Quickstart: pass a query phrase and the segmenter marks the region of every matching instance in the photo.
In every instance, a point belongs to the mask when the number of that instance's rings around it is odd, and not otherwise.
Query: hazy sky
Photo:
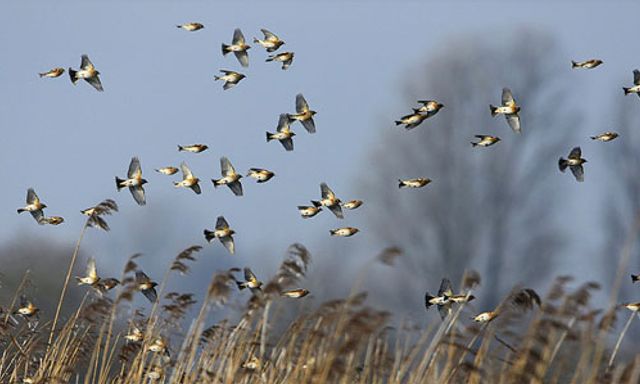
[[[0,6],[0,116],[1,138],[0,242],[20,236],[75,240],[85,218],[78,211],[107,198],[116,198],[122,211],[110,219],[112,233],[91,233],[84,249],[97,253],[98,265],[112,262],[119,267],[127,256],[140,250],[149,256],[141,263],[148,266],[173,255],[190,244],[203,244],[202,229],[214,227],[216,215],[224,215],[236,231],[237,256],[230,257],[220,244],[211,244],[203,254],[205,274],[226,264],[265,264],[264,260],[279,260],[289,243],[304,242],[315,253],[327,246],[334,250],[369,249],[376,239],[366,231],[364,209],[385,209],[366,205],[340,222],[326,212],[311,220],[301,220],[295,207],[319,196],[319,183],[325,181],[345,200],[356,198],[358,173],[376,171],[367,151],[387,131],[406,134],[393,126],[393,120],[407,111],[405,88],[434,51],[470,35],[500,40],[521,28],[539,30],[557,37],[568,67],[571,59],[601,58],[606,62],[585,85],[583,74],[567,71],[567,76],[577,76],[575,97],[582,102],[589,122],[584,134],[610,129],[611,112],[597,110],[601,102],[608,106],[614,94],[630,105],[637,101],[622,98],[620,87],[631,82],[633,69],[640,66],[640,58],[634,48],[637,31],[634,17],[640,10],[640,3],[537,3],[414,2],[314,4],[296,2],[160,3],[100,3],[3,2]],[[281,71],[278,63],[265,63],[266,52],[255,44],[250,51],[250,68],[242,69],[232,54],[222,58],[219,44],[230,41],[235,27],[240,27],[249,41],[267,27],[288,42],[282,49],[297,53],[289,71]],[[294,111],[295,95],[302,91],[317,114],[317,134],[309,135],[296,123],[295,152],[287,153],[277,142],[265,143],[265,131],[275,129],[279,113]],[[237,198],[226,188],[213,189],[210,178],[220,176],[219,156],[227,156],[241,173],[254,166],[275,170],[276,177],[262,186],[249,179],[244,180],[245,197]],[[99,93],[82,81],[74,88],[67,75],[57,79],[39,79],[37,73],[57,66],[77,68],[82,54],[87,53],[100,72],[105,92]],[[147,207],[137,207],[126,190],[116,193],[113,176],[125,176],[130,157],[139,155],[147,180]],[[23,204],[27,187],[33,187],[49,207],[47,214],[65,216],[66,222],[59,227],[39,226],[27,215],[16,216],[15,209]],[[166,177],[152,171],[156,167],[179,164],[184,159],[202,181],[203,195],[197,196],[188,190],[175,190],[171,184],[178,176]],[[225,91],[212,78],[222,68],[248,74],[236,89]],[[602,189],[588,171],[582,203],[599,201]],[[344,225],[358,226],[364,231],[351,239],[329,238],[328,229]],[[207,143],[211,149],[201,154],[177,153],[176,144]],[[190,21],[201,21],[207,28],[192,34],[178,29],[174,25]],[[590,215],[581,223],[580,232],[594,235],[601,229]],[[496,84],[496,94],[486,100],[495,103],[503,84]]]

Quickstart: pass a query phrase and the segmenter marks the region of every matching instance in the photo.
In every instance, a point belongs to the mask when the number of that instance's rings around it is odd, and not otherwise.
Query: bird
[[[168,167],[164,167],[156,169],[154,170],[157,172],[164,175],[172,175],[176,174],[179,170],[178,168],[171,166],[166,166]]]
[[[92,86],[98,91],[103,92],[103,87],[99,77],[100,73],[89,59],[88,55],[85,54],[81,56],[81,62],[80,69],[74,71],[70,66],[68,69],[69,75],[73,84],[75,85],[79,79],[83,79]]]
[[[225,57],[229,52],[233,52],[237,59],[243,67],[248,67],[249,63],[248,58],[248,51],[251,47],[246,44],[244,36],[239,28],[235,28],[233,36],[231,45],[222,44],[222,53]]]
[[[65,69],[63,68],[58,67],[38,74],[40,78],[46,77],[47,78],[55,78],[60,77],[63,73],[64,75]]]
[[[25,318],[25,319],[29,319],[37,315],[39,311],[39,308],[33,304],[33,302],[28,299],[25,295],[21,295],[20,307],[15,310],[13,314],[15,315],[19,315]]]
[[[595,136],[591,136],[592,141],[593,140],[597,140],[603,142],[607,142],[611,141],[615,139],[619,136],[619,134],[615,132],[608,131],[606,132],[605,132]]]
[[[100,294],[103,294],[109,291],[114,288],[121,283],[120,282],[119,280],[115,278],[107,278],[105,279],[100,279],[97,283],[95,287]]]
[[[640,70],[636,69],[633,72],[633,81],[634,85],[631,87],[623,87],[624,94],[627,95],[631,93],[636,93],[640,98]]]
[[[289,68],[293,61],[294,56],[294,52],[284,52],[276,54],[270,55],[269,55],[265,61],[267,62],[271,62],[273,61],[282,63],[281,69],[283,70],[287,70]]]
[[[286,43],[278,37],[278,36],[271,32],[266,29],[262,28],[261,31],[264,36],[263,40],[258,39],[254,37],[253,42],[258,44],[265,48],[267,52],[271,53],[275,51]]]
[[[169,356],[169,352],[167,347],[167,343],[165,339],[161,337],[156,337],[153,341],[149,346],[149,351],[162,354]]]
[[[275,173],[266,169],[256,168],[250,168],[247,174],[247,177],[251,177],[255,179],[258,183],[264,183],[268,181],[275,176]]]
[[[117,190],[119,191],[123,188],[128,187],[129,190],[137,204],[141,206],[146,204],[145,191],[143,185],[147,183],[146,179],[142,178],[142,169],[138,157],[133,157],[130,162],[130,163],[126,179],[121,179],[116,176],[115,178]]]
[[[204,144],[193,144],[191,145],[187,145],[181,146],[183,145],[178,145],[178,151],[180,152],[184,152],[199,153],[204,151],[208,149],[208,146]]]
[[[473,317],[472,319],[474,322],[483,323],[487,323],[493,320],[498,316],[498,312],[496,311],[486,311],[488,312],[483,312]]]
[[[362,205],[364,201],[360,200],[350,200],[350,201],[343,203],[342,202],[342,207],[347,209],[352,210],[356,209]]]
[[[137,289],[152,303],[157,302],[157,293],[155,288],[158,284],[150,279],[143,271],[138,270],[135,274],[135,281]]]
[[[501,140],[499,137],[488,135],[475,135],[475,139],[476,138],[480,140],[476,142],[471,142],[472,147],[480,146],[481,147],[487,147],[491,146],[495,144]]]
[[[329,230],[331,236],[342,237],[350,237],[354,235],[359,232],[359,229],[354,227],[344,227],[340,228],[334,229]]]
[[[204,25],[200,23],[196,22],[188,22],[190,23],[180,24],[182,25],[177,25],[177,28],[185,30],[190,32],[197,31],[204,28]]]
[[[133,325],[132,326],[130,330],[124,337],[126,341],[133,343],[137,343],[141,342],[144,338],[144,334],[137,326]]]
[[[174,182],[174,186],[177,188],[183,187],[184,188],[190,188],[193,192],[197,194],[201,194],[201,189],[199,185],[199,178],[195,177],[185,162],[181,162],[180,166],[183,176],[183,180],[178,182]]]
[[[300,121],[305,129],[310,133],[315,133],[316,131],[315,123],[313,117],[317,112],[310,109],[309,105],[302,93],[296,95],[296,114],[288,114],[289,118],[294,121]]]
[[[567,159],[560,157],[558,164],[560,171],[564,173],[567,167],[569,167],[575,178],[579,182],[584,182],[584,171],[583,164],[588,161],[582,157],[581,148],[579,147],[574,147],[571,151]]]
[[[224,81],[223,90],[226,90],[235,87],[240,81],[246,77],[246,75],[235,71],[222,69],[218,71],[224,74],[220,76],[214,76],[214,81],[220,80]]]
[[[440,285],[439,289],[436,295],[432,295],[427,291],[425,294],[425,306],[427,310],[433,305],[437,305],[441,318],[444,319],[448,315],[449,311],[448,302],[449,304],[449,298],[453,295],[452,286],[450,280],[446,278],[443,278]]]
[[[407,130],[410,130],[420,125],[428,116],[428,114],[423,114],[419,112],[419,109],[413,107],[413,113],[403,116],[398,120],[394,121],[396,126],[404,124],[404,128]]]
[[[633,284],[634,283],[640,280],[640,274],[631,274],[631,279]]]
[[[509,126],[511,127],[513,131],[518,133],[521,132],[521,127],[520,118],[518,114],[520,108],[513,97],[511,90],[508,88],[503,88],[502,93],[502,102],[501,106],[495,107],[497,106],[490,105],[491,116],[495,116],[502,113],[505,117]]]
[[[95,260],[94,258],[90,257],[88,260],[86,269],[85,276],[77,276],[75,277],[79,285],[87,285],[95,287],[100,280],[100,278],[97,272]]]
[[[242,363],[241,367],[244,369],[251,371],[255,371],[261,369],[262,365],[262,363],[260,359],[256,356],[251,356],[248,360]]]
[[[64,218],[60,216],[52,216],[48,217],[43,217],[42,219],[42,223],[40,224],[58,225],[63,223],[64,222]]]
[[[250,268],[246,267],[244,269],[244,275],[245,281],[243,282],[236,280],[236,283],[240,291],[244,289],[248,288],[255,294],[261,291],[261,287],[263,283],[257,279],[257,278]]]
[[[222,185],[227,185],[232,192],[237,196],[243,196],[243,191],[241,181],[242,175],[236,172],[233,166],[227,157],[220,157],[220,163],[222,178],[218,179],[212,179],[213,184],[215,188]]]
[[[17,213],[19,214],[23,212],[29,212],[39,225],[43,225],[44,212],[43,211],[47,206],[46,204],[42,203],[33,188],[29,188],[27,192],[26,205],[22,208],[17,208]]]
[[[342,219],[344,218],[343,213],[341,207],[341,201],[329,187],[325,182],[320,183],[321,195],[321,201],[312,201],[312,204],[317,207],[323,206],[328,208],[337,218]]]
[[[427,118],[433,116],[438,113],[440,109],[444,107],[444,105],[434,100],[418,100],[418,103],[423,104],[423,105],[415,111],[422,113],[427,113]]]
[[[627,303],[623,304],[623,306],[633,312],[637,312],[640,311],[640,302],[637,302],[633,303]]]
[[[218,238],[225,248],[226,248],[232,256],[235,252],[235,245],[233,237],[235,230],[231,229],[227,221],[223,216],[219,216],[216,221],[215,231],[204,230],[204,235],[207,242],[211,242],[213,239]]]
[[[572,60],[571,63],[572,64],[572,68],[576,68],[591,69],[595,68],[600,65],[603,64],[603,61],[598,59],[590,59],[585,61],[577,62]]]
[[[312,205],[314,206],[298,206],[297,208],[301,216],[306,219],[309,218],[313,217],[323,210],[320,206],[319,206]]]
[[[410,179],[406,179],[404,180],[400,179],[398,180],[399,184],[398,187],[401,188],[421,188],[430,183],[432,180],[428,178],[414,178]]]
[[[274,133],[266,132],[266,141],[269,142],[272,140],[278,140],[282,145],[286,151],[293,151],[294,147],[292,138],[295,136],[295,132],[291,131],[290,125],[291,121],[289,115],[282,113],[284,114],[280,114],[278,123],[277,128],[277,132]]]
[[[281,295],[285,297],[294,298],[301,298],[307,296],[310,292],[309,290],[302,288],[298,288],[300,289],[294,289],[288,290],[281,292]]]

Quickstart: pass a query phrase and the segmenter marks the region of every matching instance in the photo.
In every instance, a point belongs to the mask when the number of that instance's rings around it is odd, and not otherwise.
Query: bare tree
[[[555,192],[559,179],[556,159],[572,148],[571,135],[580,118],[574,108],[565,101],[562,82],[567,66],[553,40],[547,36],[529,32],[518,32],[508,39],[496,42],[472,38],[451,42],[420,68],[421,74],[412,76],[406,99],[407,111],[418,99],[433,98],[443,103],[445,108],[418,127],[406,132],[400,128],[386,134],[371,155],[376,171],[362,180],[362,194],[368,202],[370,220],[382,246],[397,245],[405,249],[407,269],[413,278],[403,280],[403,289],[411,288],[423,292],[427,284],[434,290],[443,275],[459,281],[465,268],[473,267],[483,272],[483,304],[495,304],[506,286],[524,280],[530,285],[538,278],[546,277],[552,264],[550,258],[561,249],[562,239],[558,217],[553,213],[563,195]],[[513,133],[503,117],[490,117],[489,104],[500,103],[502,87],[509,87],[521,107],[522,134]],[[397,190],[397,178],[431,177],[434,182],[420,190]],[[498,135],[503,140],[490,148],[472,148],[470,142],[476,134]]]

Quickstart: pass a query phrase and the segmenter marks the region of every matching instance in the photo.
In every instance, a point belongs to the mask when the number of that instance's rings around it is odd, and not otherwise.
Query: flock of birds
[[[292,124],[298,121],[310,135],[316,132],[314,118],[316,111],[312,110],[302,94],[297,94],[295,102],[296,113],[280,113],[276,132],[266,132],[266,141],[278,140],[287,152],[294,150]],[[314,217],[325,208],[332,212],[339,220],[344,218],[343,209],[354,210],[364,203],[360,200],[342,201],[324,181],[320,186],[321,196],[319,200],[312,200],[309,206],[297,206],[301,217],[307,219]],[[127,188],[138,205],[146,205],[144,185],[148,182],[144,179],[140,160],[134,156],[130,162],[126,178],[115,177],[117,191]],[[443,318],[449,314],[453,304],[466,303],[474,299],[471,294],[454,294],[451,283],[448,279],[443,279],[440,288],[435,296],[425,293],[425,304],[428,309],[435,304]],[[521,109],[509,88],[503,88],[501,104],[489,106],[491,116],[503,115],[513,131],[520,134],[522,128],[519,113]],[[267,62],[273,61],[282,63],[282,70],[286,70],[293,64],[294,52],[275,53],[286,43],[275,34],[265,29],[260,29],[265,38],[252,40],[268,52]],[[437,114],[445,105],[435,100],[419,100],[420,107],[412,109],[412,113],[401,117],[395,124],[411,130]],[[18,209],[18,213],[29,212],[38,224],[58,225],[65,221],[61,216],[46,216],[43,211],[47,207],[31,187],[27,192],[26,205]],[[226,185],[236,196],[243,196],[242,175],[238,173],[228,158],[220,158],[221,178],[211,180],[215,188]],[[98,91],[103,92],[100,74],[87,55],[82,55],[80,69],[68,68],[69,76],[74,86],[81,78]],[[218,216],[214,230],[204,229],[203,233],[207,243],[218,239],[231,255],[235,252],[234,230],[223,216]],[[101,278],[97,272],[95,260],[89,258],[86,276],[77,277],[78,284],[90,286],[102,295],[121,283],[116,278]],[[109,231],[109,227],[102,217],[118,209],[116,202],[110,199],[80,212],[89,217],[87,225]],[[221,45],[223,57],[232,52],[241,66],[245,68],[249,65],[248,45],[240,29],[235,29],[231,43]],[[584,181],[584,160],[580,147],[574,147],[567,158],[559,158],[558,167],[563,173],[568,167],[577,181]],[[135,272],[135,287],[151,302],[157,301],[156,283],[140,269]],[[197,194],[201,193],[200,181],[185,162],[181,162],[182,180],[173,182],[176,188],[188,188]],[[222,69],[214,79],[224,81],[223,90],[229,90],[247,76],[237,71]],[[235,280],[239,289],[249,288],[256,295],[263,284],[249,268],[244,268],[244,281]],[[250,168],[247,175],[262,184],[272,179],[276,173],[266,169]],[[398,181],[398,188],[422,188],[432,181],[427,177],[418,177]],[[500,142],[500,137],[488,135],[475,135],[477,141],[471,142],[472,147],[489,147]],[[15,313],[28,317],[36,315],[39,309],[24,296],[21,305]],[[208,146],[204,144],[178,145],[178,151],[197,154],[207,150]],[[634,93],[640,95],[640,70],[633,70],[633,86],[624,89],[624,95]],[[331,236],[350,237],[359,232],[358,228],[342,227],[330,230]],[[593,69],[602,64],[601,60],[592,59],[581,62],[572,61],[572,68]],[[484,323],[489,322],[499,314],[495,310],[478,314],[472,320]],[[190,32],[198,31],[204,28],[203,24],[194,22],[178,25],[180,29]],[[298,298],[305,296],[310,292],[303,288],[282,292],[283,296]],[[605,132],[590,139],[607,142],[619,137],[616,132]],[[55,68],[39,75],[46,78],[58,78],[66,71],[62,68]],[[178,168],[170,166],[155,169],[160,174],[170,176],[179,172]],[[631,303],[626,307],[636,311],[640,310],[640,303]],[[539,304],[540,298],[531,290],[531,299]],[[638,281],[639,277],[634,275],[631,280]]]

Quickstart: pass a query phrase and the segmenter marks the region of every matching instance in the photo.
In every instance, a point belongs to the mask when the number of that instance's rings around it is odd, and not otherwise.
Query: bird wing
[[[576,159],[576,160],[581,158],[581,149],[580,147],[576,147],[572,149],[568,157],[568,158],[572,159]]]
[[[38,224],[43,225],[45,224],[45,220],[43,211],[40,209],[41,210],[30,211],[30,213],[34,219],[35,219]]]
[[[503,88],[502,93],[502,105],[507,106],[514,105],[515,101],[512,94],[510,89],[508,88]]]
[[[243,45],[245,44],[245,40],[244,36],[239,28],[236,28],[234,31],[232,43],[234,44],[232,45]]]
[[[249,282],[253,282],[257,281],[257,279],[254,273],[252,272],[250,268],[246,267],[245,269],[244,267],[244,276],[246,281]]]
[[[281,115],[280,113],[277,129],[278,132],[287,131],[290,129],[290,123],[291,121],[289,117],[286,113],[282,113]]]
[[[223,177],[235,175],[236,173],[235,169],[234,168],[228,158],[224,157],[223,156],[220,160],[221,171]]]
[[[302,121],[302,124],[306,130],[310,133],[315,133],[316,131],[315,124],[313,118],[310,118]]]
[[[279,41],[279,40],[278,36],[271,32],[263,28],[261,31],[263,33],[265,40],[272,41],[272,42]]]
[[[88,260],[86,272],[87,276],[97,280],[98,277],[95,259],[91,257]]]
[[[131,160],[129,167],[127,176],[130,179],[141,177],[142,173],[140,162],[138,158],[139,157],[133,157]]]
[[[146,204],[145,192],[143,187],[141,186],[136,186],[132,187],[128,187],[133,197],[137,204],[142,206]]]
[[[146,283],[151,281],[149,277],[142,271],[136,271],[135,276],[135,280],[137,284]]]
[[[201,189],[199,184],[197,183],[194,184],[189,187],[197,194],[201,194]]]
[[[186,163],[187,162],[182,162],[180,165],[181,170],[183,174],[183,179],[192,178],[193,176],[193,175],[190,169]]]
[[[443,278],[439,289],[438,292],[438,296],[447,296],[449,297],[453,295],[452,286],[451,281],[447,278]]]
[[[307,102],[302,94],[297,94],[296,99],[296,111],[299,113],[303,113],[309,110],[309,106]]]
[[[33,188],[29,188],[27,192],[26,203],[29,204],[39,203],[40,201],[38,197]]]
[[[156,288],[149,288],[151,289],[142,290],[143,295],[152,303],[156,302],[157,300],[157,293],[155,289]]]
[[[633,81],[635,85],[640,85],[640,70],[636,69],[633,72],[634,77]]]
[[[99,75],[94,75],[94,76],[87,78],[84,80],[94,87],[97,91],[101,92],[104,91],[103,87],[100,80]]]
[[[248,67],[249,63],[248,54],[245,49],[245,51],[235,51],[234,53],[237,59],[243,67]]]
[[[325,182],[322,182],[320,186],[321,190],[321,195],[323,199],[329,199],[327,198],[334,199],[335,199],[336,195],[335,194]]]
[[[219,216],[217,219],[215,228],[219,230],[220,229],[224,229],[229,228],[229,225],[225,218],[223,216]]]
[[[574,166],[570,166],[571,171],[578,182],[583,182],[584,180],[584,169],[582,165],[572,165]]]
[[[220,238],[221,243],[223,244],[226,249],[231,253],[229,254],[234,254],[235,250],[235,246],[234,241],[232,236],[225,236]]]
[[[451,306],[448,302],[447,304],[437,306],[438,311],[441,318],[443,321],[451,312]]]
[[[294,147],[293,140],[290,138],[287,138],[280,140],[280,142],[287,151],[293,151]]]
[[[512,113],[514,114],[509,114],[505,115],[505,117],[509,126],[510,126],[513,131],[519,133],[521,130],[521,125],[519,115],[516,113]]]
[[[29,301],[26,296],[27,295],[21,295],[20,300],[20,305],[21,307],[25,307],[29,305]]]
[[[240,181],[235,181],[231,183],[228,183],[227,185],[232,191],[236,196],[243,196],[243,192],[242,185]]]
[[[95,68],[93,64],[90,60],[88,56],[89,55],[83,54],[81,57],[81,66],[80,64],[81,69],[85,69]]]
[[[337,218],[342,219],[344,218],[341,206],[339,204],[335,204],[327,208],[329,208],[329,209]]]

